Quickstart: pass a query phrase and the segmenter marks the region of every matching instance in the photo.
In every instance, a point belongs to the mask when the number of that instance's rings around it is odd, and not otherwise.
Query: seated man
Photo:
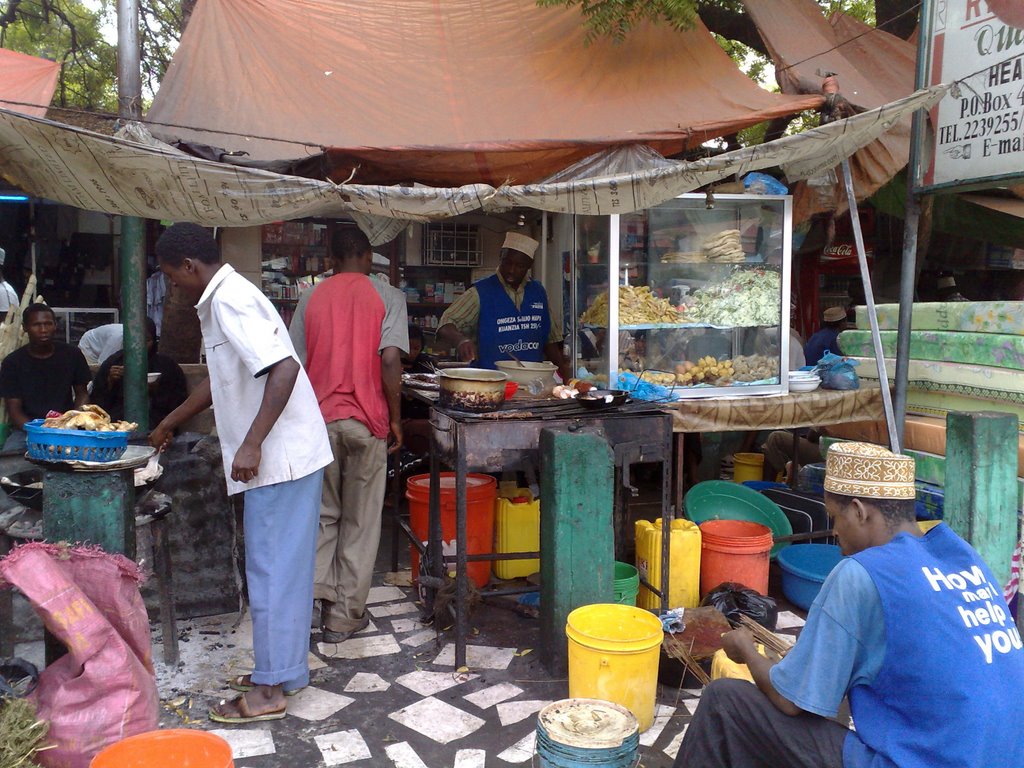
[[[26,445],[23,427],[29,421],[45,417],[48,411],[65,411],[87,403],[87,388],[91,375],[86,359],[77,348],[55,340],[56,324],[55,314],[48,305],[36,303],[26,308],[23,314],[23,327],[28,337],[28,344],[8,355],[0,365],[0,397],[4,398],[9,422],[13,429],[4,446],[4,450],[20,450]]]
[[[146,339],[148,354],[148,372],[161,374],[156,381],[148,385],[149,403],[149,426],[154,427],[186,400],[188,395],[186,378],[180,366],[168,357],[158,354],[156,342],[156,328],[153,319],[146,318]],[[111,355],[99,368],[93,381],[91,401],[105,409],[115,421],[124,419],[124,390],[122,382],[124,371],[124,350],[119,350]]]
[[[778,430],[772,432],[765,441],[761,448],[765,458],[763,472],[763,479],[769,481],[776,481],[793,459],[793,432],[786,430]],[[798,430],[796,459],[798,464],[793,471],[798,471],[801,465],[816,463],[822,461],[820,442],[820,437],[827,433],[824,428]],[[806,434],[798,433],[804,430]]]
[[[844,556],[824,582],[794,649],[776,665],[758,653],[751,634],[744,628],[725,633],[722,646],[733,661],[747,665],[756,684],[732,679],[714,680],[705,690],[674,763],[674,768],[763,767],[982,768],[1018,764],[1024,751],[1024,696],[1024,649],[999,587],[980,555],[943,523],[923,535],[914,520],[914,460],[867,443],[833,445],[828,454],[825,484],[827,509]],[[848,697],[855,730],[833,720],[843,699]]]

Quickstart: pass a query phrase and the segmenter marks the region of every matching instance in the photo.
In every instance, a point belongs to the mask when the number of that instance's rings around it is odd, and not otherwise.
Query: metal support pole
[[[867,262],[862,230],[860,225],[858,207],[848,158],[844,158],[841,165],[848,199],[848,204],[862,281],[864,289],[875,357],[880,381],[883,404],[887,425],[891,450],[897,453],[901,451],[893,410],[893,406],[878,325],[870,274]]]
[[[916,272],[916,253],[918,245],[918,228],[920,220],[920,207],[918,197],[912,193],[913,180],[908,174],[908,193],[906,202],[899,302],[899,315],[895,365],[894,392],[894,414],[898,439],[903,444],[907,406],[907,394],[909,378],[910,346],[910,339],[912,328],[912,312]]]
[[[146,259],[144,247],[144,220],[136,217],[121,217],[120,254],[121,286],[121,319],[124,330],[124,351],[125,369],[123,378],[125,413],[126,420],[137,422],[142,430],[148,429],[148,402],[147,375],[148,368],[145,326],[145,297]],[[118,92],[119,116],[126,120],[141,120],[141,82],[138,1],[134,0],[117,0],[118,53]]]
[[[904,435],[907,405],[910,353],[910,338],[912,330],[912,311],[916,278],[918,239],[921,212],[920,199],[915,193],[915,173],[920,157],[921,134],[924,129],[923,112],[919,109],[913,114],[909,161],[907,172],[907,190],[899,302],[899,316],[894,383],[894,413],[898,437],[902,446]],[[924,0],[921,6],[916,75],[916,88],[925,88],[925,65],[927,42],[931,35],[929,25],[931,0]]]

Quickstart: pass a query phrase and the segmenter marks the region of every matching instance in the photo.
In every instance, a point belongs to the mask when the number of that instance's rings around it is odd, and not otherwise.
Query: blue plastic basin
[[[804,610],[808,610],[816,597],[825,579],[842,558],[840,549],[837,545],[811,543],[791,546],[786,548],[779,553],[777,561],[782,571],[782,590],[788,600]]]

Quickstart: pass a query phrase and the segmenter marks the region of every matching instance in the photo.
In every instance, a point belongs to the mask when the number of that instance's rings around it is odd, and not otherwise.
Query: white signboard
[[[930,112],[933,134],[923,144],[915,179],[919,190],[956,187],[990,187],[1010,183],[1024,177],[1024,29],[1009,24],[993,12],[1000,10],[1000,3],[983,0],[932,0],[929,37],[926,47],[927,84],[959,82]]]

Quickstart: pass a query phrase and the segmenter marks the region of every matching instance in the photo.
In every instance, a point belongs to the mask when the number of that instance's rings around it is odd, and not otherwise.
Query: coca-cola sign
[[[853,243],[835,243],[825,248],[822,253],[822,260],[844,260],[857,258]],[[871,247],[866,247],[866,253],[869,260],[873,254]]]

